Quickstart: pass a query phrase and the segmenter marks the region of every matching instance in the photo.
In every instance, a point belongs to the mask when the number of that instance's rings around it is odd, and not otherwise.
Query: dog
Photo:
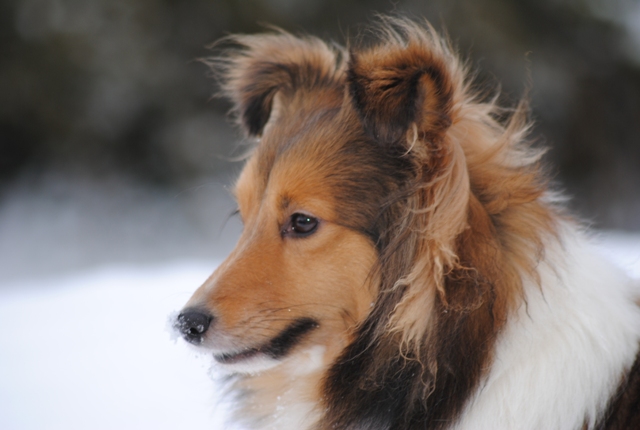
[[[244,229],[234,250],[188,301],[174,324],[185,340],[212,355],[219,368],[229,375],[228,395],[234,399],[234,422],[250,429],[575,429],[640,429],[640,287],[600,257],[591,246],[588,232],[564,210],[562,197],[551,189],[541,162],[541,150],[530,145],[526,102],[508,110],[475,90],[472,75],[448,43],[429,24],[388,17],[373,28],[378,40],[367,46],[344,48],[308,36],[299,37],[280,31],[257,35],[230,36],[232,46],[211,61],[241,128],[256,142],[233,190]]]

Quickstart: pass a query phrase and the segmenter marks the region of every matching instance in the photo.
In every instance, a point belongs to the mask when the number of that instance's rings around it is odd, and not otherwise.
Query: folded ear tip
[[[445,132],[451,122],[442,120],[449,117],[453,91],[451,73],[443,53],[428,36],[414,34],[404,44],[394,39],[375,47],[356,53],[352,52],[347,71],[347,82],[354,107],[359,114],[365,131],[375,140],[384,145],[400,142],[412,124],[416,124],[422,136],[436,136]]]
[[[232,111],[247,135],[255,137],[262,135],[264,127],[269,122],[276,93],[291,96],[301,88],[322,87],[335,87],[342,78],[338,75],[343,71],[341,52],[318,39],[307,37],[297,37],[281,31],[273,33],[245,36],[232,36],[226,39],[238,45],[222,52],[221,55],[207,61],[213,68],[221,86],[220,95],[231,100],[233,105]]]

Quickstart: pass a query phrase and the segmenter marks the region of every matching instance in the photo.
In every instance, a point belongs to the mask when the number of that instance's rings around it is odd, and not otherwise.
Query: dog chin
[[[246,374],[253,375],[273,368],[281,364],[282,360],[275,359],[263,353],[257,352],[252,353],[224,354],[218,354],[214,353],[213,357],[216,363],[216,369],[222,373],[231,374]]]
[[[215,369],[220,373],[231,375],[235,374],[256,375],[282,365],[286,366],[287,370],[291,375],[302,376],[316,372],[322,369],[325,365],[326,346],[314,345],[295,352],[285,357],[279,358],[274,358],[259,352],[242,352],[237,354],[221,353],[214,353],[213,357],[216,363]]]

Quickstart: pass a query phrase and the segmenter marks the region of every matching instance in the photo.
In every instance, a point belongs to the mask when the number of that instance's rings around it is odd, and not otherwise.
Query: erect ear
[[[376,47],[361,53],[351,53],[349,62],[348,75],[349,91],[355,107],[359,114],[365,130],[371,137],[382,144],[389,145],[400,141],[410,127],[415,123],[420,138],[430,140],[437,139],[442,136],[451,123],[450,112],[452,93],[451,78],[441,53],[435,56],[430,47],[420,41],[409,39],[405,45],[394,41],[387,45]]]
[[[287,97],[302,89],[309,89],[314,87],[338,85],[339,75],[338,70],[342,68],[342,54],[318,39],[310,37],[299,38],[283,32],[272,34],[266,34],[247,36],[232,36],[226,39],[238,46],[209,61],[221,81],[222,95],[230,99],[234,106],[232,110],[237,116],[239,122],[249,136],[260,136],[271,115],[274,99],[277,93]]]

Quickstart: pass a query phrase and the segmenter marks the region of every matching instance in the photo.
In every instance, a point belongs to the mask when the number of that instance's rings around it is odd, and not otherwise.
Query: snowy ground
[[[111,267],[29,284],[17,285],[0,292],[0,430],[49,429],[81,430],[94,429],[221,429],[223,417],[215,413],[216,395],[215,386],[208,376],[208,362],[198,356],[183,342],[172,339],[166,325],[169,315],[179,309],[193,291],[211,272],[216,264],[191,262],[183,263],[176,262],[158,267]]]
[[[185,199],[183,195],[166,200],[162,197],[137,207],[138,196],[108,205],[92,198],[92,193],[81,191],[70,197],[73,204],[46,203],[43,196],[52,194],[50,189],[32,198],[18,195],[0,210],[0,325],[0,430],[11,430],[190,429],[223,429],[224,408],[215,409],[220,393],[211,378],[208,359],[199,356],[182,341],[173,339],[166,327],[169,315],[177,311],[213,270],[225,245],[213,250],[205,248],[215,234],[198,235],[193,220],[204,224],[228,206],[210,197]],[[640,234],[604,233],[600,238],[603,253],[621,265],[635,277],[640,278]],[[57,271],[41,265],[49,258],[66,270]],[[203,208],[190,216],[180,211],[195,206]],[[70,206],[79,212],[67,218]],[[136,244],[147,243],[134,253]],[[154,237],[160,232],[166,235],[163,239]],[[154,258],[138,258],[144,253]]]
[[[218,394],[209,376],[209,361],[199,358],[184,342],[172,340],[166,326],[168,316],[178,310],[232,247],[239,232],[239,221],[227,217],[235,207],[219,179],[206,180],[171,191],[155,190],[119,176],[96,179],[81,175],[57,174],[53,172],[36,179],[26,178],[0,196],[0,430],[177,429],[221,429],[223,417],[214,408]]]

